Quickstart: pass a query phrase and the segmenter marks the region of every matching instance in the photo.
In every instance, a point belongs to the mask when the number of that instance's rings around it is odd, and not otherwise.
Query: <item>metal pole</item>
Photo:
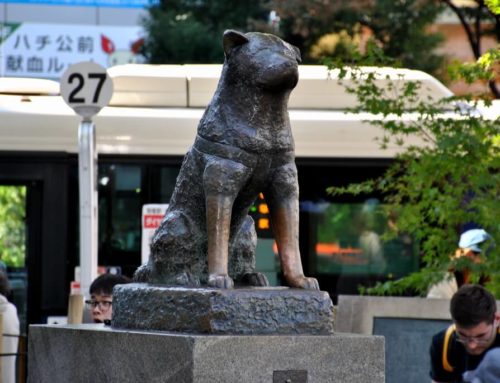
[[[81,293],[85,296],[89,296],[89,288],[91,283],[97,276],[97,268],[98,262],[97,255],[98,251],[97,236],[98,231],[97,198],[97,153],[96,148],[95,125],[90,119],[84,118],[79,126],[79,189],[80,211],[80,275]]]

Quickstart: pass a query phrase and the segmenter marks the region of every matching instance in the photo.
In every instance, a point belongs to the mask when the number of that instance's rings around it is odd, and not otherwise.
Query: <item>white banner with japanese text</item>
[[[83,61],[92,61],[106,68],[114,65],[144,62],[143,57],[139,53],[144,42],[143,36],[144,32],[140,26],[106,26],[24,23],[0,23],[0,76],[21,77],[33,77],[55,79],[59,79],[69,65]]]

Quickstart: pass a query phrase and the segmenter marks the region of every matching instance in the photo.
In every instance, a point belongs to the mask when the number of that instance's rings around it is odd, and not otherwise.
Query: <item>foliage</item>
[[[149,16],[142,21],[148,34],[142,52],[150,63],[177,63],[219,63],[223,61],[222,38],[223,31],[227,29],[236,29],[241,31],[258,30],[266,30],[267,26],[266,22],[268,11],[257,1],[246,0],[236,2],[216,1],[177,0],[162,0],[158,6],[150,7]]]
[[[25,264],[25,209],[26,187],[6,186],[0,186],[0,258],[7,266],[14,267],[23,267]]]
[[[442,36],[436,33],[429,32],[428,28],[434,21],[439,13],[443,8],[441,4],[431,0],[363,0],[354,2],[329,0],[321,1],[297,0],[275,0],[270,2],[272,7],[277,11],[281,18],[280,33],[284,39],[300,48],[303,54],[304,62],[309,62],[316,57],[310,49],[314,46],[319,44],[324,35],[346,33],[354,39],[359,32],[359,25],[369,29],[375,40],[382,48],[385,54],[398,59],[403,62],[405,67],[423,70],[429,72],[434,72],[439,69],[444,58],[433,51],[442,42]]]
[[[338,33],[331,33],[324,35],[311,47],[310,54],[311,58],[318,60],[324,59],[331,56],[348,59],[358,50],[361,43],[361,38],[359,33],[354,32],[351,36],[347,30],[342,30]]]
[[[485,119],[477,110],[479,104],[468,99],[448,98],[435,100],[420,81],[403,81],[403,76],[388,82],[386,89],[379,86],[377,80],[386,76],[382,68],[345,67],[345,63],[338,62],[329,64],[338,70],[341,80],[350,77],[353,86],[345,85],[348,92],[356,95],[360,105],[351,109],[351,113],[370,112],[373,116],[369,123],[380,127],[382,136],[379,141],[382,148],[397,147],[401,152],[382,177],[346,187],[329,187],[329,192],[336,195],[345,194],[382,193],[389,210],[398,211],[397,224],[389,235],[408,233],[419,242],[422,255],[422,269],[400,280],[380,284],[367,292],[379,294],[396,294],[411,290],[424,296],[430,284],[439,281],[450,268],[462,267],[466,262],[475,280],[486,271],[491,278],[490,287],[500,298],[500,246],[494,247],[482,264],[471,264],[465,256],[459,259],[449,257],[456,248],[459,234],[467,222],[485,228],[500,245],[500,225],[498,221],[500,214],[500,147],[498,138],[500,134],[500,117],[493,121]],[[365,58],[370,62],[382,62],[384,56],[377,44],[370,44]],[[407,145],[408,136],[420,139],[421,145]]]
[[[500,13],[500,8],[498,0],[485,1],[483,0],[471,0],[461,6],[452,0],[439,0],[443,3],[457,16],[465,31],[474,55],[477,60],[481,54],[481,37],[489,35],[495,36],[497,40],[500,39],[500,20],[498,16]]]
[[[269,8],[274,9],[280,17],[280,21],[278,34],[285,40],[299,48],[301,50],[303,62],[307,63],[314,62],[314,58],[310,56],[310,50],[313,45],[318,44],[320,38],[325,35],[345,30],[350,34],[353,27],[356,23],[357,18],[355,13],[348,8],[349,1],[343,0],[339,1],[335,0],[312,1],[308,0],[271,0],[269,3]]]
[[[267,0],[230,2],[218,0],[207,1],[189,0],[161,0],[159,5],[150,8],[148,17],[142,21],[147,33],[142,53],[150,63],[220,63],[223,59],[221,36],[225,29],[236,29],[244,32],[249,31],[274,32],[300,49],[304,63],[315,62],[324,55],[311,52],[313,46],[322,44],[321,40],[326,35],[334,36],[338,34],[341,38],[341,43],[333,53],[349,55],[351,46],[360,36],[360,25],[370,29],[378,43],[386,53],[400,59],[407,67],[429,71],[435,71],[440,65],[443,59],[432,51],[442,41],[440,36],[427,30],[441,8],[431,0],[364,0],[353,2],[345,0]],[[279,18],[279,24],[275,26],[268,24],[268,17],[271,10],[276,11]]]
[[[463,63],[455,62],[450,65],[449,70],[450,77],[453,79],[463,79],[469,84],[470,84],[478,80],[482,80],[493,81],[500,76],[499,68],[495,65],[500,61],[500,49],[490,49],[484,54],[474,63]]]
[[[500,0],[485,0],[486,5],[494,14],[499,15],[500,13]]]
[[[465,32],[474,57],[478,62],[474,64],[469,64],[460,69],[461,65],[453,65],[450,74],[452,78],[456,78],[457,74],[465,79],[469,84],[476,75],[478,80],[487,80],[491,92],[495,98],[500,98],[500,92],[497,87],[495,80],[499,75],[486,78],[480,75],[484,68],[482,68],[491,58],[482,54],[482,36],[493,35],[498,42],[500,39],[500,6],[498,0],[492,0],[488,1],[480,0],[472,0],[473,6],[468,7],[466,6],[459,7],[451,0],[441,0],[450,9],[456,14]],[[496,49],[498,55],[498,46]]]
[[[478,58],[476,63],[469,65],[464,65],[465,70],[459,73],[463,77],[465,77],[468,82],[474,81],[474,77],[481,78],[485,78],[491,81],[495,80],[499,77],[500,73],[499,74],[500,69],[498,64],[500,63],[500,45],[495,48],[489,50]],[[500,0],[491,0],[486,2],[486,4],[491,13],[493,13],[496,22],[495,27],[495,31],[498,39],[500,39]],[[466,71],[469,68],[469,72]]]
[[[435,73],[443,65],[443,57],[434,51],[444,39],[439,33],[430,33],[427,28],[432,24],[443,9],[442,5],[433,1],[409,0],[377,0],[373,6],[366,13],[363,9],[361,23],[372,30],[374,37],[386,56],[398,59],[405,68],[418,69],[430,73]]]

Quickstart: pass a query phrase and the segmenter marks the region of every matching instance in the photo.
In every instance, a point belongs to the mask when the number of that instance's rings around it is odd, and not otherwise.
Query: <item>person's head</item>
[[[463,344],[469,354],[478,355],[482,353],[494,342],[498,326],[500,322],[500,315],[496,309],[496,302],[494,296],[482,286],[478,285],[463,285],[453,296],[450,303],[450,312],[456,328],[457,340]]]
[[[4,296],[4,297],[8,297],[9,296],[11,291],[10,286],[6,272],[4,270],[0,269],[0,294]]]
[[[130,282],[129,278],[121,275],[109,274],[102,274],[93,281],[89,289],[91,299],[85,303],[87,303],[91,311],[93,321],[97,323],[101,323],[108,320],[111,320],[112,314],[112,295],[114,286],[118,284],[125,284]]]

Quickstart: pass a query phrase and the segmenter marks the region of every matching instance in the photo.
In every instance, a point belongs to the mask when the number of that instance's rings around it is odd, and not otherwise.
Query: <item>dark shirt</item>
[[[468,354],[463,344],[457,341],[455,331],[450,335],[447,353],[447,358],[449,365],[453,368],[452,372],[446,371],[443,364],[443,348],[445,340],[446,329],[434,335],[430,349],[431,367],[430,376],[434,381],[442,383],[459,383],[463,382],[462,376],[464,372],[468,371],[475,370],[488,350],[496,347],[500,347],[500,332],[497,331],[496,339],[491,346],[480,355],[472,355]]]

